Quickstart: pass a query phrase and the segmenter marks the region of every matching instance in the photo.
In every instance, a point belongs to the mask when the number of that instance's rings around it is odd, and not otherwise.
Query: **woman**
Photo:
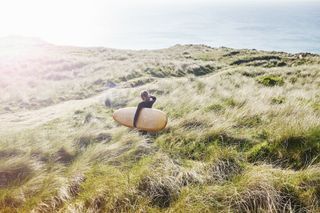
[[[152,108],[152,106],[156,100],[156,97],[154,96],[149,95],[147,91],[143,91],[142,93],[141,91],[141,97],[143,101],[139,103],[139,105],[138,106],[134,117],[133,126],[136,127],[137,119],[138,121],[139,114],[142,108]]]

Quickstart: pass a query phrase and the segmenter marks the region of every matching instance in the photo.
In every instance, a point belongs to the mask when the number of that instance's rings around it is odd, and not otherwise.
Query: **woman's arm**
[[[142,103],[139,103],[139,104],[135,113],[134,119],[133,121],[133,125],[136,129],[136,125],[139,115],[139,114],[142,108],[143,108]]]

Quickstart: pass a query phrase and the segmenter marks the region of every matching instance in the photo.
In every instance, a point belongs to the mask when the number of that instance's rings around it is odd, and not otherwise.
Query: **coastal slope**
[[[320,55],[308,53],[297,54],[221,47],[215,48],[204,45],[176,45],[167,49],[134,51],[103,48],[87,48],[53,45],[37,40],[17,38],[0,44],[0,212],[231,212],[320,212]],[[112,112],[123,107],[136,106],[140,100],[139,95],[143,89],[158,97],[154,107],[167,113],[169,119],[166,129],[155,134],[143,135],[136,131],[119,125],[112,120]]]

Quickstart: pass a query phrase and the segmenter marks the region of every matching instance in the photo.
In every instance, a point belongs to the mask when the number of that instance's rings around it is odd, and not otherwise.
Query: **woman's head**
[[[143,99],[144,101],[148,99],[149,95],[147,91],[142,91],[141,94],[142,101]]]

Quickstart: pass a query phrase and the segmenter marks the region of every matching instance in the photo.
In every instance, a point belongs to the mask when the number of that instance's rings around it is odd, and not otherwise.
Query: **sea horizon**
[[[31,31],[27,33],[14,32],[10,34],[0,34],[0,38],[11,35],[36,37],[53,44],[71,46],[94,47],[102,47],[118,49],[146,50],[163,49],[179,44],[202,44],[214,47],[226,47],[238,49],[254,49],[268,51],[276,51],[292,53],[308,52],[320,54],[320,7],[320,2],[314,1],[300,2],[256,3],[234,3],[224,4],[215,2],[201,1],[201,3],[173,3],[133,5],[121,6],[117,4],[112,6],[116,12],[108,13],[102,9],[97,11],[95,19],[90,21],[90,25],[82,20],[76,26],[72,26],[72,20],[64,26],[58,19],[56,26],[50,26],[47,31]]]

